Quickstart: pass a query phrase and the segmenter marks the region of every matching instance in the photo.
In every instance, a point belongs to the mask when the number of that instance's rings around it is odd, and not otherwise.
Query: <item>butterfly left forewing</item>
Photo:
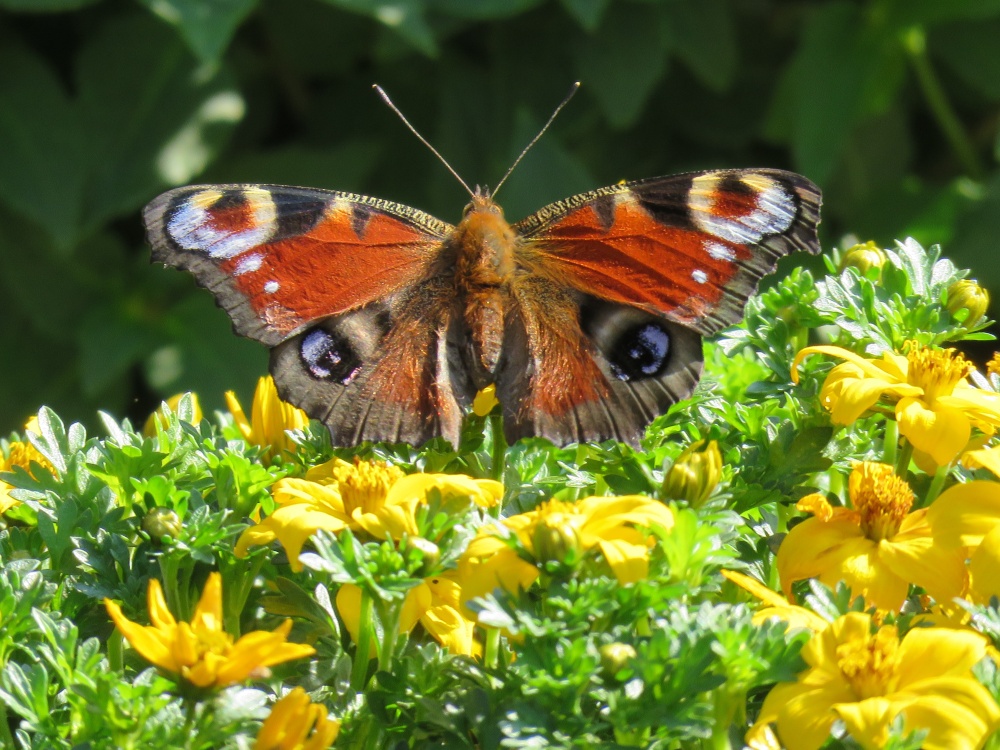
[[[236,332],[272,347],[315,320],[363,307],[425,277],[440,245],[454,227],[414,209],[379,199],[334,191],[271,185],[204,185],[179,188],[160,195],[145,208],[144,215],[154,260],[191,271],[200,285],[209,289],[232,318]]]

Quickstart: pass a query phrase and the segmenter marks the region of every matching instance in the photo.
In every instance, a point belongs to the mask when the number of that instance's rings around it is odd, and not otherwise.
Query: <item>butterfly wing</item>
[[[270,185],[187,186],[163,194],[146,207],[144,216],[155,261],[191,271],[200,285],[209,289],[232,318],[236,332],[272,347],[271,368],[281,396],[326,423],[336,444],[353,444],[363,439],[420,442],[441,433],[457,442],[461,416],[455,393],[469,399],[459,360],[449,354],[449,337],[454,337],[453,296],[441,291],[445,283],[435,266],[442,244],[455,228],[420,211],[383,200],[346,193]]]
[[[710,335],[741,320],[745,302],[780,257],[796,250],[818,253],[819,189],[804,177],[779,170],[756,169],[690,173],[612,186],[554,203],[513,226],[521,237],[517,262],[525,272],[513,291],[517,310],[497,380],[499,399],[506,405],[509,439],[536,433],[559,442],[613,438],[636,444],[646,424],[692,390],[701,372],[701,335]]]

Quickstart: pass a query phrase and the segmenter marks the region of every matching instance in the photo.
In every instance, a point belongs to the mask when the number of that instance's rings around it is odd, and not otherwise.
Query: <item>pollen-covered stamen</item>
[[[907,483],[895,473],[890,465],[872,462],[863,462],[855,465],[849,480],[849,494],[854,508],[859,514],[862,531],[869,540],[876,541],[892,538],[898,532],[902,522],[911,510],[914,500],[914,493]]]
[[[363,461],[356,458],[354,464],[337,467],[333,472],[333,477],[337,484],[347,513],[351,514],[354,509],[359,509],[362,513],[374,512],[383,507],[389,488],[405,475],[399,468],[377,461]]]
[[[961,354],[952,349],[938,350],[931,349],[912,343],[907,354],[908,364],[907,380],[909,384],[922,388],[924,392],[923,400],[931,404],[937,397],[951,395],[955,387],[972,369],[971,363]]]
[[[881,628],[873,635],[853,639],[837,646],[836,654],[838,666],[859,700],[888,695],[895,691],[898,680],[899,658],[899,639],[895,627],[886,626]]]

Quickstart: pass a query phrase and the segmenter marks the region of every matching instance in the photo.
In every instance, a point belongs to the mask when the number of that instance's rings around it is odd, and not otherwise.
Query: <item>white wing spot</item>
[[[708,280],[708,276],[703,270],[697,269],[691,272],[691,278],[696,282],[700,284],[705,284]]]
[[[252,253],[244,256],[238,261],[234,271],[234,275],[241,275],[256,271],[261,267],[263,260],[263,256],[258,253]]]
[[[731,262],[736,260],[736,255],[733,249],[720,243],[714,242],[706,242],[704,248],[712,259]]]
[[[280,288],[280,284],[276,281],[270,280],[265,283],[263,288],[266,293],[271,294],[275,294]]]

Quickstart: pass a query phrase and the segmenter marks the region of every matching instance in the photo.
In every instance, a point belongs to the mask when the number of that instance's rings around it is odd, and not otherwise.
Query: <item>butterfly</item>
[[[538,435],[558,444],[613,439],[637,445],[647,424],[693,390],[702,372],[702,339],[740,321],[746,301],[779,258],[793,251],[818,252],[820,190],[803,176],[775,169],[730,169],[679,174],[613,185],[558,201],[511,225],[489,193],[477,188],[456,226],[416,209],[386,200],[343,192],[263,184],[200,185],[177,188],[154,199],[143,211],[154,260],[190,271],[231,317],[236,332],[271,347],[270,367],[281,397],[327,425],[335,446],[374,441],[421,443],[439,435],[458,445],[463,416],[477,391],[494,383],[508,441]]]

